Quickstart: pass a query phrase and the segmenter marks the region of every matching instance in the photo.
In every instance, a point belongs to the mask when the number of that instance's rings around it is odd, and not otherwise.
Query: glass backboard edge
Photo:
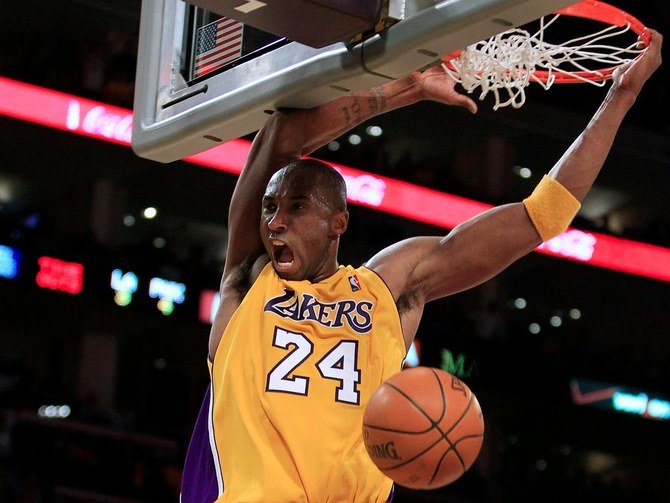
[[[574,2],[567,0],[449,0],[424,10],[351,49],[341,42],[321,49],[315,49],[293,42],[275,52],[267,54],[199,84],[205,91],[195,93],[165,109],[160,106],[181,93],[192,93],[199,89],[166,89],[155,77],[157,67],[165,66],[160,50],[140,51],[138,59],[138,77],[147,79],[136,90],[135,113],[141,113],[135,120],[133,135],[133,149],[139,156],[163,162],[171,162],[215,146],[220,142],[248,134],[260,128],[266,117],[265,110],[273,110],[280,106],[301,107],[314,106],[347,92],[383,83],[390,78],[421,68],[434,61],[441,55],[501,32],[513,25],[518,26]],[[156,15],[158,4],[163,4],[165,14],[177,0],[143,0],[143,22],[146,3],[152,6],[145,11],[150,15]],[[157,37],[155,28],[147,27],[146,36]],[[163,45],[169,43],[163,33]],[[162,30],[169,28],[169,19]],[[150,79],[153,67],[155,80]]]

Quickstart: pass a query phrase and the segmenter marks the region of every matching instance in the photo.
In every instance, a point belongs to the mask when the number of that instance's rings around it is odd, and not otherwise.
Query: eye
[[[306,204],[297,202],[292,205],[292,209],[295,210],[301,210],[306,208]]]
[[[263,203],[263,211],[267,213],[272,213],[276,211],[276,204],[272,202],[268,201]]]

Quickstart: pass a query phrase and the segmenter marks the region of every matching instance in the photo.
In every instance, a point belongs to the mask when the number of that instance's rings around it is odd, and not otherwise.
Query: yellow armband
[[[565,231],[581,207],[580,203],[563,185],[554,179],[545,175],[529,197],[522,201],[534,226],[543,240],[547,241]]]

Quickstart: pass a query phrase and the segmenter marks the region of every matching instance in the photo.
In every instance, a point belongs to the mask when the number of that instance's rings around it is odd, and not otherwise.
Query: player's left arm
[[[603,102],[585,129],[564,154],[530,197],[522,202],[500,206],[487,211],[461,224],[445,237],[422,237],[406,240],[383,250],[367,263],[384,278],[396,299],[409,295],[419,307],[425,302],[471,288],[493,277],[519,258],[531,251],[541,243],[562,232],[569,224],[604,164],[620,125],[647,80],[661,64],[662,35],[650,29],[651,35],[650,46],[642,57],[615,72],[612,84]]]

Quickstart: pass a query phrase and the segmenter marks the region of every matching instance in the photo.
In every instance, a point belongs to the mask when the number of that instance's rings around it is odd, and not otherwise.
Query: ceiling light
[[[5,203],[9,202],[12,198],[12,192],[10,184],[6,181],[0,179],[0,202]]]
[[[144,218],[148,219],[152,219],[156,217],[157,215],[157,209],[153,207],[148,207],[143,210],[143,214]]]
[[[370,126],[366,128],[366,130],[367,134],[374,137],[378,137],[382,135],[383,131],[381,127],[377,126]]]
[[[527,167],[516,165],[513,169],[515,174],[520,177],[526,179],[530,178],[532,175],[532,171]]]
[[[362,140],[360,136],[356,134],[353,134],[348,137],[348,139],[349,143],[353,145],[358,145],[360,144]]]

